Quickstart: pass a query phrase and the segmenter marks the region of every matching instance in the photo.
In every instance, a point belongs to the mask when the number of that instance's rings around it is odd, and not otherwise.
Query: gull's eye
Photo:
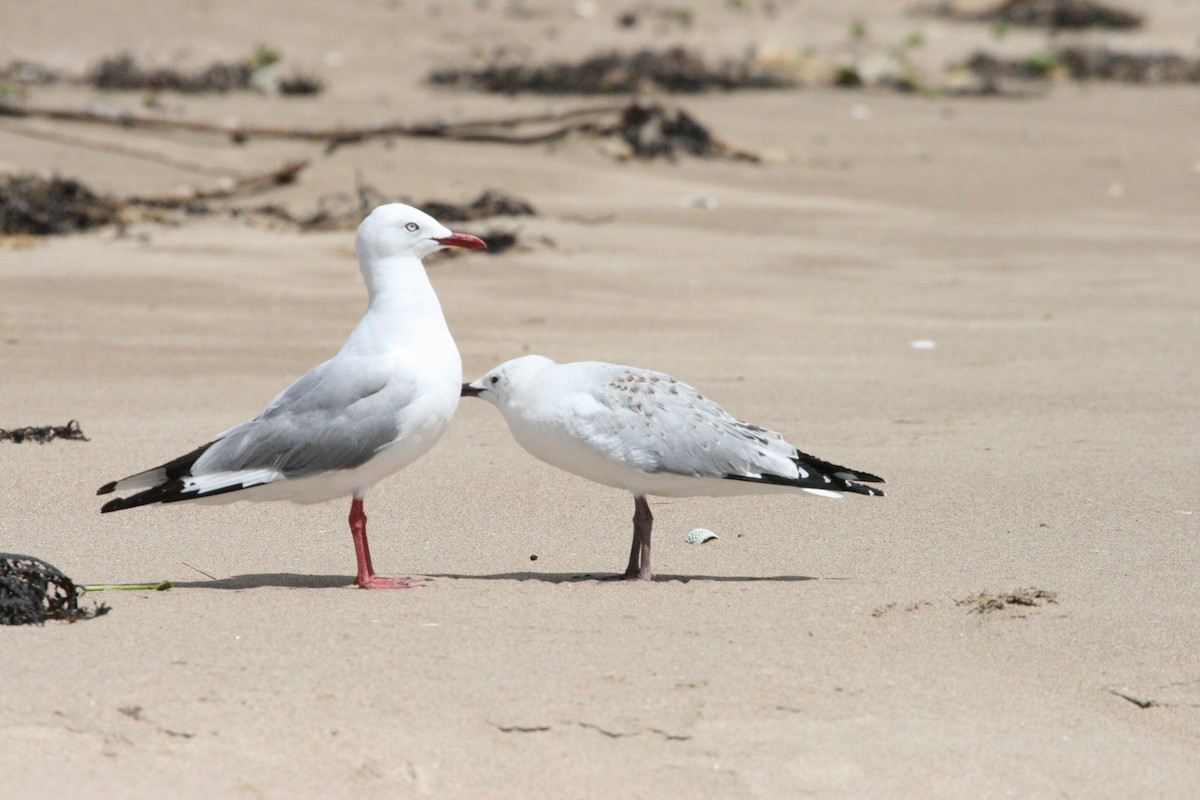
[[[410,222],[405,225],[406,230],[410,232],[415,232],[419,229],[419,225],[413,222]]]
[[[499,381],[499,380],[498,376],[493,376],[489,379],[492,385],[496,385]]]

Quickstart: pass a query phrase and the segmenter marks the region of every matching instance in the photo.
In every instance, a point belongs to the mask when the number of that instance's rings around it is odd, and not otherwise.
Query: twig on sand
[[[1110,693],[1129,702],[1142,709],[1146,709],[1160,704],[1151,699],[1142,699],[1117,689],[1107,689]]]
[[[214,576],[186,562],[181,562],[185,566],[201,574],[208,578],[213,580],[217,580]]]
[[[98,584],[86,585],[79,587],[84,590],[90,592],[112,590],[145,590],[164,591],[173,587],[170,581],[161,581],[159,582],[150,583],[108,584]]]
[[[173,131],[222,135],[239,144],[254,138],[282,139],[324,142],[327,153],[347,144],[355,144],[378,138],[399,137],[437,138],[470,142],[486,142],[516,145],[536,145],[560,140],[573,133],[624,140],[625,155],[646,158],[674,155],[677,150],[704,157],[721,157],[758,162],[761,156],[720,140],[683,109],[636,103],[611,104],[548,112],[447,122],[439,120],[411,123],[397,122],[363,126],[323,128],[223,124],[138,113],[128,109],[74,109],[0,103],[0,117],[31,118],[99,124],[155,131]]]
[[[293,183],[298,174],[310,164],[309,160],[289,161],[278,167],[266,171],[243,176],[229,181],[221,185],[205,189],[192,189],[165,195],[128,197],[122,201],[127,205],[164,209],[179,208],[195,202],[228,198],[256,194],[278,186]]]
[[[137,113],[127,109],[77,109],[31,106],[0,102],[0,116],[19,118],[40,118],[53,120],[111,125],[127,128],[176,131],[224,135],[239,143],[255,138],[287,139],[325,142],[336,145],[361,142],[369,139],[392,136],[435,137],[470,140],[491,139],[516,143],[529,143],[545,140],[546,136],[557,133],[511,137],[485,132],[490,128],[507,129],[532,124],[560,122],[620,112],[625,106],[619,105],[596,106],[570,110],[454,122],[436,121],[413,123],[395,123],[350,127],[288,127],[264,125],[231,125]]]

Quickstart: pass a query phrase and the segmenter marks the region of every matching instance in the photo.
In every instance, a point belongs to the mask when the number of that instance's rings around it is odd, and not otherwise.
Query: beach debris
[[[89,592],[115,590],[136,590],[163,591],[171,589],[173,585],[170,581],[163,581],[144,583],[106,584],[93,584],[80,587],[85,591]]]
[[[956,606],[969,606],[969,613],[985,613],[1001,610],[1010,605],[1029,606],[1040,606],[1046,603],[1057,603],[1057,593],[1049,590],[1033,587],[1017,588],[1010,592],[997,594],[985,592],[955,601]]]
[[[672,160],[683,154],[704,158],[724,158],[757,162],[761,161],[760,155],[732,146],[713,135],[709,128],[683,109],[655,104],[631,103],[625,107],[618,124],[607,128],[597,128],[596,133],[609,139],[611,155],[619,159],[637,158],[642,159],[666,158]]]
[[[672,47],[664,50],[643,49],[631,54],[624,54],[614,51],[597,54],[576,62],[554,61],[539,65],[519,63],[490,65],[477,69],[445,69],[432,72],[427,78],[432,85],[495,93],[585,94],[627,94],[648,88],[674,93],[696,93],[717,90],[780,88],[793,88],[798,84],[791,77],[758,64],[754,59],[726,60],[711,67],[698,52],[682,47]]]
[[[235,217],[255,217],[279,220],[306,231],[353,230],[373,208],[386,203],[401,202],[416,206],[439,219],[456,222],[478,220],[501,216],[526,216],[537,215],[537,211],[526,201],[496,189],[485,190],[475,198],[465,203],[455,203],[435,200],[416,202],[409,198],[388,195],[363,180],[359,174],[354,192],[337,192],[321,195],[317,201],[317,208],[307,213],[296,213],[276,204],[231,208],[228,212]],[[515,245],[518,237],[511,231],[494,229],[482,236],[489,245],[488,253],[493,255]]]
[[[300,74],[285,77],[280,73],[281,53],[261,45],[251,55],[240,61],[225,62],[217,61],[196,71],[190,72],[168,66],[148,68],[142,66],[130,55],[126,53],[104,58],[89,71],[83,82],[103,90],[125,90],[172,91],[184,93],[223,93],[252,89],[271,94],[296,95],[315,95],[325,87],[318,79]]]
[[[180,209],[192,214],[214,213],[208,202],[257,194],[295,181],[298,174],[309,165],[309,161],[292,161],[263,172],[223,179],[212,186],[187,188],[170,194],[134,196],[122,198],[102,197],[78,180],[58,177],[46,178],[28,175],[0,176],[0,236],[32,235],[37,236],[69,234],[108,224],[124,224],[136,220],[163,221],[162,211]]]
[[[533,206],[524,200],[494,189],[486,189],[476,199],[464,204],[458,204],[435,200],[427,201],[418,207],[439,220],[450,222],[470,221],[500,216],[533,216],[537,214]]]
[[[1007,58],[981,51],[975,53],[961,66],[993,87],[1002,79],[1039,80],[1060,76],[1082,81],[1105,81],[1141,84],[1200,83],[1200,59],[1163,51],[1140,53],[1121,52],[1102,45],[1073,45],[1046,52],[1039,52],[1023,58]]]
[[[910,341],[910,346],[912,349],[923,350],[931,350],[937,347],[936,341],[927,339],[921,339],[917,340]]]
[[[33,86],[67,83],[81,84],[105,91],[127,90],[152,92],[171,91],[192,94],[256,90],[264,93],[296,96],[317,94],[325,88],[318,78],[298,72],[283,74],[282,54],[276,50],[262,45],[240,61],[215,61],[206,66],[190,71],[171,66],[145,67],[127,52],[102,58],[85,73],[72,75],[34,62],[17,60],[0,69],[0,82],[20,86]]]
[[[79,590],[71,580],[55,567],[35,557],[10,553],[0,553],[0,625],[12,625],[41,624],[50,619],[72,622],[88,619],[108,613],[109,607],[103,604],[95,604],[92,609],[81,608],[78,602]]]
[[[959,11],[953,2],[940,4],[934,11],[936,15],[964,22],[990,22],[994,24],[1042,28],[1051,30],[1099,28],[1103,29],[1126,30],[1140,28],[1145,22],[1145,16],[1111,5],[1087,0],[1003,0],[993,6],[979,11]]]
[[[479,235],[487,244],[488,248],[486,252],[493,256],[504,252],[511,249],[517,245],[519,240],[516,232],[507,230],[496,229],[492,229]]]
[[[0,235],[65,235],[120,221],[120,208],[117,202],[98,195],[80,181],[56,176],[48,178],[29,174],[0,176]]]
[[[281,166],[257,173],[221,180],[216,186],[202,187],[190,187],[172,194],[128,197],[121,201],[127,205],[161,209],[183,208],[199,214],[206,210],[202,205],[207,201],[225,199],[257,194],[282,186],[289,185],[295,182],[300,172],[309,166],[309,160],[288,161]]]
[[[695,528],[686,535],[685,540],[686,544],[704,544],[710,541],[717,540],[719,537],[710,530],[702,528]]]
[[[129,53],[102,58],[87,74],[85,82],[101,90],[167,90],[189,93],[215,92],[220,93],[249,88],[251,66],[244,62],[216,62],[195,72],[185,72],[173,67],[144,68]]]
[[[389,123],[355,127],[326,128],[232,125],[172,117],[131,109],[95,108],[78,109],[46,107],[0,100],[0,118],[33,118],[108,125],[130,130],[175,131],[222,136],[240,145],[257,138],[324,142],[326,154],[341,147],[380,138],[406,137],[435,138],[469,142],[487,142],[527,146],[557,142],[574,133],[619,143],[613,148],[617,157],[671,157],[680,150],[699,156],[761,162],[760,154],[733,146],[718,139],[684,109],[637,103],[585,107],[532,114],[451,121],[437,120],[415,123]]]
[[[14,60],[0,70],[0,84],[24,86],[50,85],[63,80],[64,76],[62,72],[46,66],[32,62],[21,60]]]
[[[1129,702],[1141,709],[1145,709],[1161,705],[1162,704],[1152,699],[1138,696],[1125,689],[1108,688],[1109,693]]]
[[[7,429],[0,428],[0,441],[10,441],[14,443],[33,442],[44,444],[56,439],[61,439],[79,441],[91,441],[81,430],[78,421],[70,420],[66,425],[58,426],[49,425],[43,426],[28,426],[19,428]]]

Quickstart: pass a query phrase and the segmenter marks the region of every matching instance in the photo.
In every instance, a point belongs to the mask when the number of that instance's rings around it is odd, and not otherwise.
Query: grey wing
[[[315,367],[278,395],[259,417],[225,431],[197,461],[192,474],[268,468],[292,479],[325,471],[351,469],[361,465],[399,436],[399,411],[415,395],[415,384],[396,374],[387,362],[340,356]]]
[[[580,438],[597,443],[607,456],[646,472],[720,478],[735,477],[758,478],[764,475],[796,478],[795,449],[780,434],[736,419],[695,389],[663,373],[629,368],[619,371],[594,393],[601,408],[598,413],[582,415],[578,421]]]

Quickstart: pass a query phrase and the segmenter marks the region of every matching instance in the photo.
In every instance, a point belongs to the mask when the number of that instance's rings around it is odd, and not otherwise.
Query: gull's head
[[[472,235],[452,231],[427,214],[413,207],[398,203],[378,206],[359,226],[356,242],[356,249],[361,259],[370,260],[403,256],[413,256],[419,259],[431,253],[446,247],[462,247],[468,249],[486,249],[486,244],[480,239]]]
[[[461,397],[478,397],[492,403],[502,409],[515,402],[542,383],[544,370],[556,364],[551,359],[538,355],[527,355],[503,363],[476,380],[462,385]]]

